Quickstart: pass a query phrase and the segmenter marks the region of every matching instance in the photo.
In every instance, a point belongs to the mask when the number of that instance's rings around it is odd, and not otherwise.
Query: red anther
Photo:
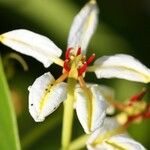
[[[81,47],[79,47],[77,51],[76,57],[77,56],[81,54]]]
[[[146,92],[145,88],[142,92],[135,95],[130,98],[129,102],[128,106],[129,104],[129,106],[138,101],[142,99],[146,93]]]
[[[139,113],[139,114],[131,116],[128,116],[128,121],[125,123],[128,124],[140,118],[143,118],[143,114],[141,113]]]
[[[88,59],[87,61],[87,65],[89,65],[94,59],[95,58],[95,54],[93,53]]]
[[[65,53],[66,59],[69,59],[70,55],[69,57],[70,53],[70,51],[74,48],[70,47],[72,48],[68,48],[66,51],[66,55]]]
[[[147,106],[147,111],[145,112],[143,116],[145,117],[143,118],[150,118],[150,105]]]
[[[144,118],[150,118],[150,112],[148,112],[144,114]]]
[[[80,76],[86,71],[87,67],[87,62],[84,62],[84,63],[81,68],[78,69],[78,75]]]
[[[70,68],[68,62],[69,64],[69,60],[67,58],[64,62],[64,68],[68,73],[70,70]]]

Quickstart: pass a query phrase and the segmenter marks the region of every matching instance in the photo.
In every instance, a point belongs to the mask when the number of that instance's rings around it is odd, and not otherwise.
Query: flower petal
[[[111,137],[107,136],[103,136],[104,134],[108,135],[108,132],[110,132],[119,127],[119,125],[115,118],[106,118],[102,127],[95,131],[90,137],[87,142],[87,149],[90,150],[108,150],[121,149],[138,150],[145,150],[145,148],[139,143],[135,141],[131,138],[129,137],[127,133],[126,133],[115,135]],[[101,138],[102,141],[101,142],[96,144],[94,143],[97,138]],[[103,140],[102,137],[105,137]]]
[[[31,115],[34,119],[36,122],[40,122],[44,120],[46,116],[47,116],[52,113],[52,112],[56,110],[56,109],[60,104],[62,102],[66,99],[66,83],[61,82],[61,83],[56,84],[52,85],[53,84],[55,80],[53,76],[49,73],[45,73],[45,74],[36,79],[32,86],[30,87],[29,88],[29,111]]]
[[[98,88],[98,85],[93,85],[89,88],[89,92],[84,90],[85,89],[80,88],[76,88],[75,92],[76,104],[76,110],[78,118],[85,132],[88,134],[93,131],[100,127],[102,124],[105,117],[106,105],[106,104],[105,100],[100,91]]]
[[[98,88],[101,93],[102,93],[105,98],[105,99],[109,101],[109,100],[113,100],[114,98],[114,90],[110,87],[103,85],[99,85]]]
[[[110,87],[103,85],[99,85],[99,89],[103,95],[106,101],[107,100],[108,101],[108,105],[106,110],[106,114],[109,115],[110,115],[114,114],[115,110],[114,106],[111,105],[111,102],[114,101],[114,97],[115,93],[114,95],[114,90]]]
[[[68,47],[71,47],[76,48],[81,47],[83,51],[83,53],[87,52],[85,51],[88,45],[89,41],[95,30],[97,25],[98,19],[98,10],[97,5],[95,1],[96,0],[91,0],[88,4],[87,3],[75,18],[72,24],[69,35],[68,42]]]
[[[133,57],[129,55],[121,54],[116,54],[118,55],[110,56],[105,56],[98,58],[95,62],[93,67],[92,67],[96,74],[97,78],[121,78],[134,81],[142,82],[146,83],[150,82],[150,70],[140,62],[136,59]]]
[[[111,117],[106,117],[104,121],[103,126],[99,128],[95,131],[92,133],[87,142],[87,144],[92,144],[99,136],[103,135],[107,132],[112,131],[114,129],[119,127],[119,124],[115,118],[113,117],[109,118]]]
[[[110,140],[105,140],[103,143],[99,144],[98,144],[95,146],[89,144],[88,147],[87,145],[88,150],[113,150],[117,149],[128,150],[146,150],[140,143],[134,140],[133,139],[123,135],[118,135],[116,136],[115,136],[109,139]]]
[[[39,61],[44,64],[45,67],[47,67],[51,65],[53,63],[54,59],[56,59],[61,56],[62,52],[51,40],[46,37],[33,32],[28,30],[22,29],[17,29],[19,30],[14,30],[0,35],[0,41],[4,44],[13,49],[19,52],[33,57]]]
[[[136,150],[146,150],[141,144],[131,138],[125,136],[119,135],[117,136],[113,136],[115,137],[109,138],[111,139],[107,141],[107,144],[111,145],[110,146],[115,148],[115,146],[119,146],[125,148],[123,149]]]

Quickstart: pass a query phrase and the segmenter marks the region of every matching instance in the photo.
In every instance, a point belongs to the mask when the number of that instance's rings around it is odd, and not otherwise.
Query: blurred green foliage
[[[115,0],[111,1],[107,0],[97,0],[100,8],[100,22],[96,32],[93,37],[91,42],[90,42],[88,54],[95,52],[97,57],[104,55],[108,55],[118,53],[125,53],[130,54],[137,58],[150,68],[149,52],[150,46],[149,42],[150,38],[150,2],[147,0]],[[2,33],[19,28],[23,28],[37,32],[48,37],[52,40],[65,52],[67,42],[67,38],[70,26],[74,17],[77,13],[87,1],[73,0],[0,0],[0,16],[1,20],[0,27],[0,33]],[[46,71],[51,71],[56,78],[61,74],[60,68],[53,64],[50,68],[46,69],[38,62],[36,60],[26,56],[23,56],[29,66],[29,72],[24,72],[20,66],[16,63],[14,68],[15,74],[12,78],[8,80],[11,90],[16,90],[16,95],[19,94],[23,97],[16,100],[15,107],[20,107],[22,108],[21,112],[17,112],[19,131],[23,149],[34,149],[39,150],[58,149],[60,145],[61,128],[62,112],[62,108],[59,108],[55,113],[48,117],[44,123],[35,123],[29,114],[28,109],[28,92],[27,90],[28,86],[32,84],[35,79]],[[97,80],[94,74],[89,73],[85,80],[108,85],[114,88],[116,92],[116,100],[124,100],[129,98],[130,96],[139,91],[144,87],[148,87],[148,92],[150,91],[149,86],[144,84],[131,82],[117,79],[105,80]],[[150,135],[150,119],[138,125],[132,125],[129,130],[132,136],[150,150],[150,145],[149,141]],[[74,138],[78,136],[83,132],[76,118],[75,117],[74,126]],[[7,47],[0,45],[0,51],[3,56],[12,51]],[[150,102],[150,93],[144,98]]]
[[[20,143],[18,133],[16,118],[14,108],[12,104],[11,98],[10,95],[9,90],[5,76],[3,68],[1,56],[0,59],[0,93],[0,111],[1,109],[0,118],[1,123],[0,130],[0,149],[7,150],[11,150],[9,149],[16,150],[20,150]]]

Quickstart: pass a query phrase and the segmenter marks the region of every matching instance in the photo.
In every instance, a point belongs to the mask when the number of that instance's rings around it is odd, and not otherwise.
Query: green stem
[[[85,147],[87,139],[88,139],[89,135],[83,135],[81,136],[70,143],[69,148],[67,149],[72,150],[76,150],[83,149]]]
[[[74,91],[76,83],[76,80],[73,78],[69,78],[68,80],[68,84],[67,99],[64,103],[64,111],[63,120],[62,135],[62,148],[63,150],[67,150],[70,143],[72,132],[72,128],[73,116],[73,112],[74,96]]]
[[[7,150],[20,150],[20,145],[18,133],[17,123],[15,114],[11,99],[9,91],[9,89],[5,76],[2,63],[1,56],[0,58],[0,112],[0,118],[1,122],[0,127],[0,149]]]

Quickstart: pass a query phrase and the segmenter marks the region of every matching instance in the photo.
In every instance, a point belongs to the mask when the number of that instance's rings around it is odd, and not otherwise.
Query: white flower
[[[89,91],[86,92],[80,87],[76,88],[75,90],[76,108],[77,115],[79,119],[79,120],[83,127],[85,132],[88,133],[92,132],[93,131],[101,126],[104,120],[106,113],[106,111],[105,113],[107,106],[104,97],[103,93],[101,91],[99,86],[97,85],[92,85],[89,87]],[[89,92],[89,95],[88,93]]]
[[[29,111],[31,115],[34,119],[36,122],[40,122],[44,120],[46,116],[47,116],[55,110],[59,105],[62,102],[66,99],[66,94],[67,90],[66,87],[66,83],[62,82],[55,85],[53,85],[54,81],[55,81],[53,76],[48,72],[43,75],[35,80],[35,81],[31,87],[29,87],[29,93],[30,91],[29,98]]]
[[[129,80],[141,82],[147,83],[150,82],[150,70],[142,64],[137,60],[131,56],[123,54],[117,54],[113,56],[104,56],[100,58],[99,58],[95,61],[94,66],[92,66],[95,70],[95,71],[97,78],[113,78],[111,77],[119,78],[123,78]]]
[[[43,63],[44,67],[49,67],[53,63],[57,64],[63,67],[63,74],[59,78],[55,80],[51,73],[47,73],[37,78],[33,84],[29,89],[29,109],[30,113],[34,120],[39,122],[44,120],[46,116],[52,113],[60,104],[62,102],[71,95],[75,96],[74,97],[74,101],[76,104],[76,110],[78,118],[84,129],[86,133],[90,133],[90,132],[95,130],[101,126],[105,117],[106,105],[105,101],[106,97],[108,91],[104,88],[97,85],[93,85],[87,86],[84,80],[84,77],[87,71],[95,71],[97,78],[112,78],[114,77],[126,79],[134,81],[144,82],[146,83],[150,81],[150,72],[148,68],[147,68],[134,58],[131,56],[122,54],[118,55],[101,57],[96,60],[93,66],[89,66],[94,59],[96,54],[92,54],[87,60],[85,55],[89,41],[95,30],[98,20],[98,8],[95,0],[92,0],[88,3],[87,3],[75,18],[71,27],[68,40],[68,48],[66,52],[66,56],[65,60],[58,58],[62,55],[62,50],[57,47],[51,40],[46,37],[30,31],[23,29],[14,30],[0,35],[0,41],[4,44],[13,49],[19,52],[33,57],[42,63]],[[80,87],[76,88],[75,89],[77,82],[79,82]],[[67,84],[63,81],[68,78]],[[70,82],[69,79],[73,79],[75,82]],[[74,92],[70,93],[71,88]]]
[[[113,118],[106,118],[104,122],[103,127],[100,128],[93,133],[90,137],[87,142],[87,149],[90,150],[145,150],[145,148],[139,143],[133,139],[126,133],[120,128],[122,128],[121,125],[119,130],[119,125],[115,119]]]

